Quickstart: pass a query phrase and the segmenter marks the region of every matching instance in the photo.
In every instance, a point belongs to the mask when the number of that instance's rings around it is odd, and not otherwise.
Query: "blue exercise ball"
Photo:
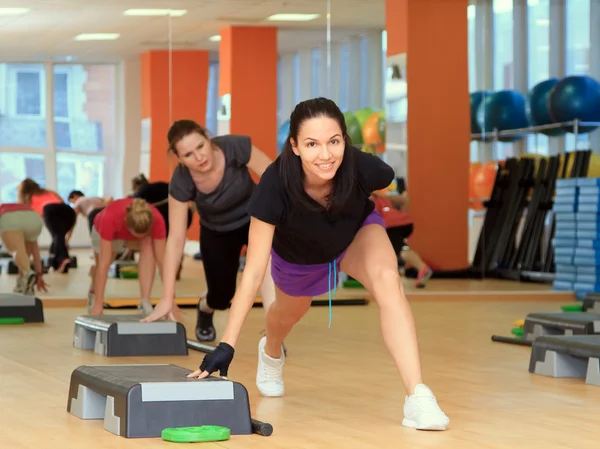
[[[278,130],[277,146],[278,148],[277,154],[279,155],[282,151],[287,140],[289,136],[290,128],[290,122],[291,121],[287,120],[281,124]]]
[[[583,122],[600,122],[600,83],[591,77],[582,75],[575,75],[566,77],[559,81],[553,88],[549,98],[551,116],[555,122],[565,122],[572,121],[577,119]],[[580,126],[577,133],[587,133],[597,128],[596,126],[592,126],[584,127]],[[569,132],[574,133],[573,125],[562,128]]]
[[[485,91],[478,91],[470,93],[470,100],[471,122],[471,134],[481,134],[482,130],[480,125],[477,119],[477,112],[481,103],[485,97],[491,95],[493,92]],[[481,139],[474,139],[477,140],[483,140]]]
[[[549,105],[549,98],[553,88],[560,80],[557,78],[551,78],[535,85],[528,93],[527,112],[528,119],[532,126],[540,126],[555,123],[550,112]],[[558,127],[550,129],[539,131],[542,134],[549,136],[557,136],[564,135],[564,131]]]
[[[493,132],[495,129],[499,131],[504,131],[523,128],[527,128],[529,124],[526,113],[526,97],[521,93],[514,90],[502,90],[485,96],[479,107],[477,116],[479,126],[486,132]],[[525,134],[500,137],[498,140],[505,142],[515,141],[521,139]]]

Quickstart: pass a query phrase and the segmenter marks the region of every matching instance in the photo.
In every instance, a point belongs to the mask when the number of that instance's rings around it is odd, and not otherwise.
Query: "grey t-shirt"
[[[188,169],[179,163],[172,176],[169,187],[169,194],[178,201],[184,202],[195,200],[200,217],[202,226],[218,232],[227,232],[241,227],[249,222],[250,218],[247,212],[247,206],[256,186],[249,173],[247,165],[250,158],[252,145],[250,137],[237,135],[226,135],[213,138],[212,141],[223,151],[225,158],[225,167],[223,178],[214,191],[207,194],[200,192],[197,188]]]

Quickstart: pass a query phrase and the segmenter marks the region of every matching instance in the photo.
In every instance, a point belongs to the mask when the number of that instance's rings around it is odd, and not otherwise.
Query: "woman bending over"
[[[37,183],[28,177],[20,183],[18,190],[19,203],[28,205],[43,218],[46,226],[51,235],[52,240],[49,251],[50,255],[49,260],[50,264],[54,270],[63,273],[67,273],[70,265],[70,258],[67,245],[67,235],[71,233],[76,221],[76,215],[74,210],[67,204],[63,200],[56,192],[43,188]]]
[[[140,254],[138,265],[138,275],[140,287],[141,301],[140,305],[146,314],[152,311],[150,297],[157,265],[162,278],[166,233],[164,220],[156,208],[141,199],[126,198],[111,202],[95,217],[91,235],[91,240],[95,258],[95,267],[91,271],[92,282],[89,298],[91,306],[90,313],[95,316],[103,312],[105,289],[109,269],[118,252],[126,248],[138,250]]]
[[[168,315],[173,319],[175,281],[177,269],[182,257],[186,238],[189,201],[196,201],[201,223],[200,244],[208,294],[199,300],[196,336],[199,341],[215,341],[216,331],[213,325],[213,310],[224,310],[228,308],[236,290],[240,256],[242,247],[248,244],[250,218],[247,211],[248,203],[256,186],[250,175],[250,171],[260,176],[272,161],[253,145],[249,136],[229,135],[209,139],[205,129],[191,120],[182,120],[173,124],[168,134],[169,150],[175,154],[180,162],[171,178],[169,200],[169,232],[165,261],[165,274],[163,280],[163,295],[160,302],[146,321],[153,321]],[[274,289],[271,277],[267,276],[261,290],[263,305],[266,311],[274,299]]]
[[[364,153],[350,145],[344,118],[340,110],[331,100],[319,98],[298,103],[290,118],[290,134],[282,154],[265,172],[249,206],[251,218],[248,252],[241,282],[233,300],[225,332],[216,350],[205,357],[199,369],[188,376],[202,378],[218,370],[222,376],[226,376],[240,332],[271,259],[272,273],[276,288],[276,300],[267,313],[266,334],[258,344],[257,388],[265,396],[275,397],[284,395],[282,341],[309,309],[313,297],[330,291],[338,283],[337,274],[342,270],[363,284],[377,301],[384,341],[399,372],[406,393],[403,426],[426,430],[446,430],[449,420],[439,407],[431,390],[423,383],[419,351],[414,319],[400,280],[396,256],[386,232],[384,221],[369,198],[372,192],[388,187],[394,177],[393,169],[375,156]]]
[[[47,286],[43,279],[42,261],[37,240],[43,228],[42,218],[27,205],[6,203],[0,205],[0,236],[4,246],[9,253],[13,254],[15,263],[19,271],[16,285],[13,292],[29,295],[34,295],[36,285],[39,291],[46,292]],[[33,256],[35,270],[31,269],[30,256]]]

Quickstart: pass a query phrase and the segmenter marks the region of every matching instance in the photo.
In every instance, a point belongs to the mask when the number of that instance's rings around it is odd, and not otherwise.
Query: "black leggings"
[[[63,260],[70,258],[65,239],[67,232],[75,225],[76,219],[76,214],[73,208],[64,203],[47,204],[43,209],[43,215],[45,224],[52,238],[49,254],[52,261],[52,266],[54,269],[58,268]]]
[[[207,303],[210,308],[218,310],[224,310],[228,308],[236,290],[237,276],[241,251],[243,246],[248,244],[249,223],[239,228],[228,232],[218,232],[201,226],[200,247],[208,290],[207,295]]]

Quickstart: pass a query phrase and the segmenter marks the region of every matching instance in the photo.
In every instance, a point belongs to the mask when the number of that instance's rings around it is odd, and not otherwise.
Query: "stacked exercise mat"
[[[600,178],[577,178],[573,179],[558,179],[556,185],[556,193],[553,209],[555,213],[555,232],[552,244],[554,251],[556,270],[554,285],[555,290],[575,291],[578,299],[583,300],[586,294],[600,292]]]

